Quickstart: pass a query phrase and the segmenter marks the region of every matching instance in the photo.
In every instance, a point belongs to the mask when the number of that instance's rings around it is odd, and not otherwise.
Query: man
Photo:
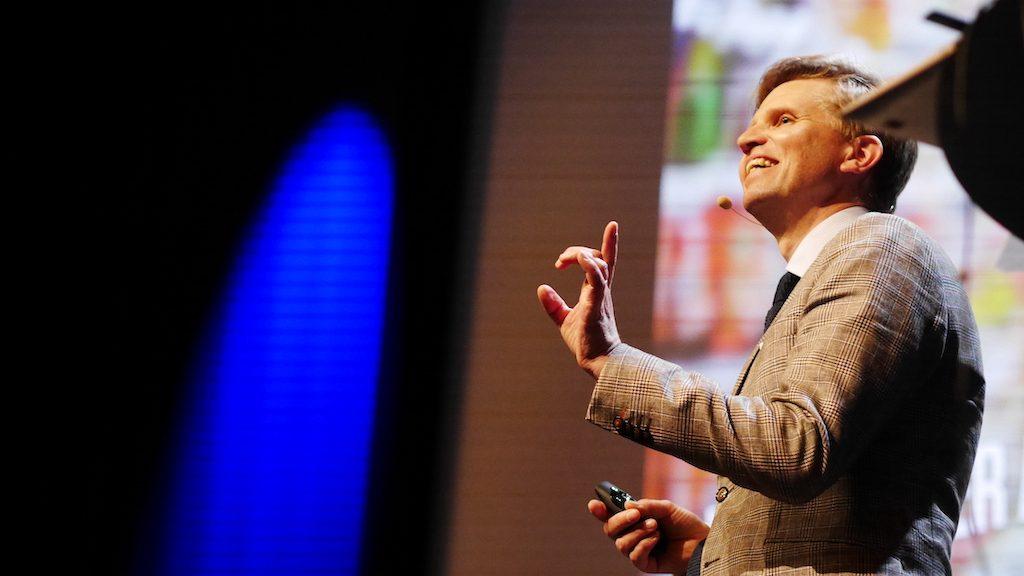
[[[763,335],[728,395],[708,379],[621,343],[615,324],[611,295],[618,239],[617,223],[607,225],[601,250],[572,246],[557,258],[556,269],[579,264],[586,276],[578,304],[572,309],[547,285],[538,288],[538,297],[582,367],[597,380],[587,418],[597,425],[719,475],[716,514],[710,530],[697,516],[667,501],[643,500],[611,518],[600,501],[588,504],[618,548],[642,571],[696,574],[950,574],[949,555],[980,432],[984,386],[976,328],[967,298],[949,258],[917,226],[890,214],[916,160],[916,146],[842,121],[839,108],[876,84],[853,66],[820,57],[781,60],[768,70],[759,85],[756,114],[737,142],[743,156],[739,168],[744,205],[774,236],[788,265]]]

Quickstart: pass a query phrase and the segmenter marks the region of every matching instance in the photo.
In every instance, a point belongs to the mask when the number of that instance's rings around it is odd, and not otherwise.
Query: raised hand
[[[556,291],[548,285],[538,286],[537,294],[542,306],[558,327],[565,343],[574,354],[579,365],[596,379],[603,368],[608,353],[621,342],[615,323],[611,295],[611,289],[618,245],[618,223],[608,222],[604,232],[601,251],[581,246],[568,247],[556,260],[554,268],[562,270],[578,263],[585,275],[578,303],[571,309]]]
[[[649,573],[662,573],[683,574],[698,543],[707,536],[709,528],[699,517],[667,500],[642,499],[638,501],[627,501],[626,510],[610,517],[604,504],[598,500],[588,501],[588,508],[592,515],[602,522],[605,535],[613,540],[617,549],[630,560],[637,569]]]

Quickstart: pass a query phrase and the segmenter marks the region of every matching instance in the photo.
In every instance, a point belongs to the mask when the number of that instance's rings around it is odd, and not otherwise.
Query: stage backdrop
[[[653,329],[654,352],[687,368],[707,374],[728,392],[743,361],[762,333],[765,310],[785,265],[772,235],[715,205],[716,196],[729,195],[739,204],[742,193],[736,174],[740,153],[734,143],[747,124],[754,108],[753,90],[764,68],[781,57],[805,54],[840,54],[886,78],[897,76],[956,39],[958,34],[923,19],[930,10],[940,9],[971,21],[981,3],[977,0],[901,0],[787,1],[751,0],[676,0],[673,12],[672,62],[666,106]],[[973,205],[949,169],[941,149],[922,144],[916,170],[899,201],[896,213],[918,224],[942,245],[960,270],[979,324],[987,385],[983,432],[968,495],[954,547],[953,561],[958,575],[1009,574],[1010,566],[1024,566],[1019,525],[1024,511],[1021,489],[1024,366],[1024,246]],[[644,493],[662,494],[703,514],[708,521],[714,516],[714,476],[651,450],[645,460]]]

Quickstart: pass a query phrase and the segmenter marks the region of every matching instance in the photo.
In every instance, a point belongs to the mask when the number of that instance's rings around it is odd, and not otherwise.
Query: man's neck
[[[815,208],[808,211],[776,236],[780,252],[785,260],[789,261],[794,251],[803,239],[815,226],[834,214],[851,207],[861,205],[856,202],[843,202]]]

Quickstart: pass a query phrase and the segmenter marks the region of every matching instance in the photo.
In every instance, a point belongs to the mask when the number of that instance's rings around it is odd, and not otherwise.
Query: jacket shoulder
[[[865,260],[873,262],[879,268],[907,272],[912,271],[929,276],[936,274],[940,276],[956,277],[955,268],[941,247],[917,225],[899,216],[874,212],[870,212],[860,217],[827,244],[815,264],[827,267],[840,265],[849,260]]]

